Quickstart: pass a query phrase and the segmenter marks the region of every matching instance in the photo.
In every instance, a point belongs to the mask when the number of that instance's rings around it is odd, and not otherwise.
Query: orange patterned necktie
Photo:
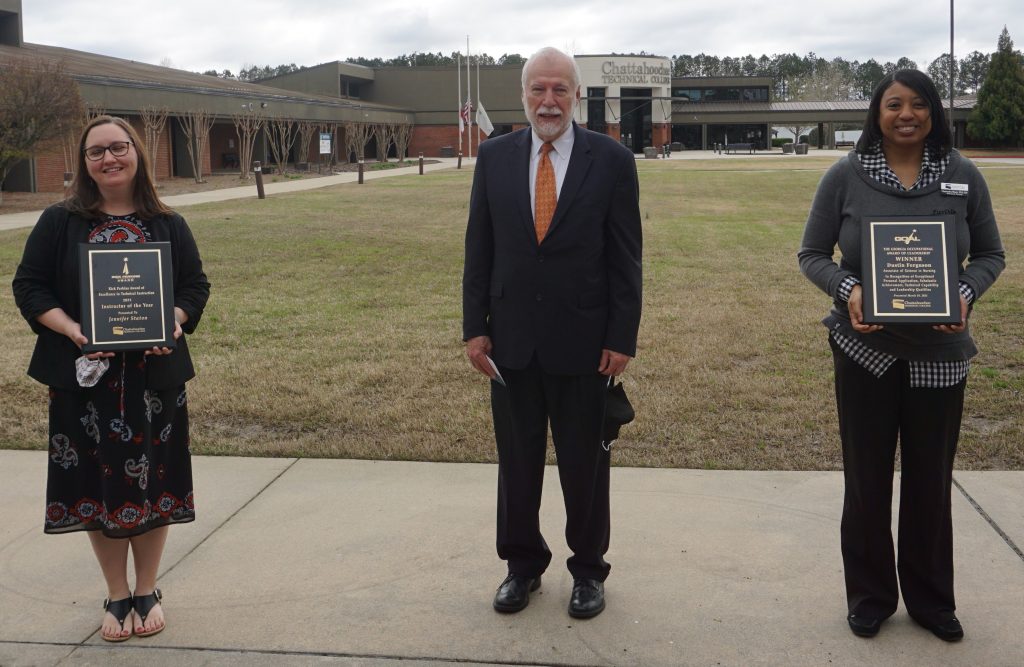
[[[556,184],[554,170],[549,155],[554,146],[549,141],[541,145],[541,155],[537,170],[535,186],[535,228],[538,244],[540,244],[547,232],[555,211],[557,200]]]

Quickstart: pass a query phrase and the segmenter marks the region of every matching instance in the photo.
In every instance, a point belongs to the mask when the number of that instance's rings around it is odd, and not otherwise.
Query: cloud
[[[894,61],[905,55],[923,67],[949,48],[948,6],[927,10],[918,4],[912,11],[878,0],[860,0],[854,3],[730,0],[707,3],[683,0],[673,3],[645,3],[628,8],[610,0],[563,0],[558,4],[537,0],[507,0],[501,4],[438,0],[416,5],[405,0],[294,0],[285,4],[277,0],[137,0],[129,13],[97,11],[97,4],[83,0],[35,0],[23,3],[25,40],[154,63],[169,57],[177,67],[198,71],[210,69],[237,71],[243,64],[316,64],[354,56],[391,57],[416,51],[449,53],[464,50],[467,34],[473,52],[529,54],[546,44],[583,54],[643,51],[665,56],[702,53],[729,56],[814,52],[829,59]],[[993,51],[1003,24],[1024,44],[1024,4],[1017,0],[991,0],[957,10],[955,52]]]

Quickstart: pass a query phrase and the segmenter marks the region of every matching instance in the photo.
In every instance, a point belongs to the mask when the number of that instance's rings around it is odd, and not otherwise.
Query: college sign
[[[613,60],[607,60],[602,63],[601,69],[603,84],[621,84],[671,85],[671,68],[664,64],[653,65],[645,62],[625,62]]]

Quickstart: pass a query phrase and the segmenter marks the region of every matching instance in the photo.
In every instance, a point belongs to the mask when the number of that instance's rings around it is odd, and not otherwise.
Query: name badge
[[[968,196],[968,192],[969,188],[968,184],[962,183],[956,183],[942,182],[940,185],[941,194],[945,196],[965,197]]]

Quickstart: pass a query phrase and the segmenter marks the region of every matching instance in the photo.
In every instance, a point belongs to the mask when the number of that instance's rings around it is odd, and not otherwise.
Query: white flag
[[[482,101],[477,101],[476,122],[480,130],[482,130],[487,137],[495,130],[483,106]]]

